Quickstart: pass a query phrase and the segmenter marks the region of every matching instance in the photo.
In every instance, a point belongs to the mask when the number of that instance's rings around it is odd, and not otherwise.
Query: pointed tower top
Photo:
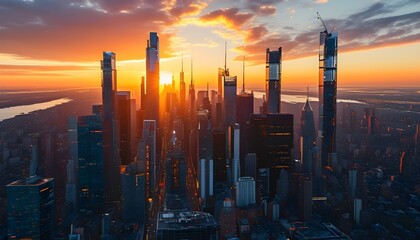
[[[182,58],[181,65],[181,72],[183,72],[183,49],[182,51],[182,56],[181,60]]]
[[[307,86],[307,97],[306,102],[303,107],[302,110],[303,111],[313,111],[313,110],[310,104],[309,99],[309,86]]]

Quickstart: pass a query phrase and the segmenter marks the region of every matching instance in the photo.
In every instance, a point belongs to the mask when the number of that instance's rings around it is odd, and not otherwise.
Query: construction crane
[[[324,22],[319,13],[318,11],[317,13],[317,17],[322,23],[324,27],[325,31],[326,34],[329,35],[331,34],[329,33],[327,28]]]

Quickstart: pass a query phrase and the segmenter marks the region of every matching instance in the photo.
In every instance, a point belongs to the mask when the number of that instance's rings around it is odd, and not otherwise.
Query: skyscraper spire
[[[183,72],[183,49],[182,51],[182,56],[181,60],[182,58],[181,65],[181,72]]]

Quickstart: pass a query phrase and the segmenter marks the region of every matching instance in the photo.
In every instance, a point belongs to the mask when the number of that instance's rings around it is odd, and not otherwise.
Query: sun
[[[166,84],[171,84],[172,82],[172,73],[166,72],[160,72],[160,85],[162,86]]]

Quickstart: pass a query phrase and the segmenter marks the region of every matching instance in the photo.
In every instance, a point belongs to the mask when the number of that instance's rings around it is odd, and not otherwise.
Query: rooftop
[[[212,215],[207,213],[194,211],[165,211],[163,212],[159,212],[157,224],[157,229],[160,230],[166,229],[169,230],[181,230],[197,228],[216,227],[217,223]]]

